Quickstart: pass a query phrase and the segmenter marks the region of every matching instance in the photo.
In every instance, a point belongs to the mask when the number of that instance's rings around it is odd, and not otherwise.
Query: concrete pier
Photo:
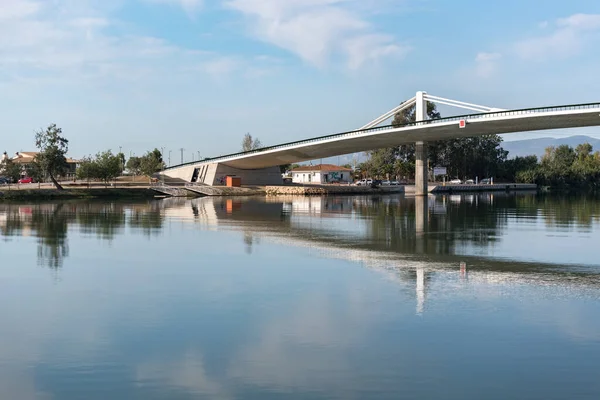
[[[415,196],[426,196],[428,193],[428,157],[427,144],[424,142],[416,142],[415,161]]]

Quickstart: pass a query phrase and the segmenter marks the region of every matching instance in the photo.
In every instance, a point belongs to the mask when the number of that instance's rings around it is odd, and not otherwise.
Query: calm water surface
[[[502,195],[430,196],[428,200],[400,196],[376,197],[164,200],[139,204],[86,202],[34,204],[0,204],[0,398],[5,399],[354,399],[600,399],[600,199]]]

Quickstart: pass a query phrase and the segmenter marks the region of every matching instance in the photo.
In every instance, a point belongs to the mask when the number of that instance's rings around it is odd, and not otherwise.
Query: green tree
[[[140,160],[140,172],[145,175],[151,178],[153,175],[161,170],[165,167],[160,150],[155,149],[146,153]]]
[[[126,169],[132,174],[136,176],[141,174],[141,159],[142,158],[138,157],[133,156],[135,157],[130,157],[127,161],[126,165]]]
[[[55,178],[65,173],[68,167],[66,156],[68,149],[68,140],[62,136],[62,130],[55,125],[57,124],[52,124],[45,130],[41,130],[37,132],[35,137],[36,147],[40,150],[36,158],[42,169],[45,175],[49,176],[55,187],[59,190],[63,189]]]
[[[246,152],[258,149],[262,147],[261,141],[256,138],[253,138],[251,134],[247,132],[242,141],[242,152]]]
[[[91,157],[87,156],[82,158],[79,163],[79,166],[76,171],[76,177],[81,180],[89,182],[91,179],[95,179],[97,175],[96,170],[96,165],[94,161]]]
[[[122,152],[120,152],[116,155],[119,159],[120,163],[120,174],[122,174],[124,170],[126,165],[126,161],[125,156]]]
[[[109,182],[119,176],[121,172],[121,160],[119,156],[112,153],[113,152],[109,150],[97,154],[93,162],[96,166],[91,170],[95,172],[96,178],[104,182],[107,187]]]
[[[38,188],[39,188],[42,180],[44,180],[45,176],[44,172],[41,165],[40,164],[37,160],[37,157],[30,163],[25,166],[27,176],[31,177],[32,178],[34,182],[38,182]]]
[[[2,163],[0,167],[2,174],[9,178],[12,182],[16,183],[21,177],[22,171],[23,173],[21,164],[16,163],[8,157]]]

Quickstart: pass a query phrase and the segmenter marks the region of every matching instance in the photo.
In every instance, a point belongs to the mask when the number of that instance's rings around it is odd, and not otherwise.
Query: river
[[[498,193],[417,198],[400,195],[389,196],[216,199],[168,199],[138,203],[116,202],[79,202],[0,205],[0,398],[5,399],[367,399],[600,399],[600,198]]]

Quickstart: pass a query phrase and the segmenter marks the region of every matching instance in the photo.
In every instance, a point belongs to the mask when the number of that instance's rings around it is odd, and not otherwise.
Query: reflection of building
[[[343,167],[330,164],[320,164],[313,166],[304,166],[296,168],[292,170],[292,182],[297,183],[313,183],[317,184],[330,183],[346,183],[351,182],[352,179],[351,174],[352,170],[348,168]]]
[[[25,176],[26,172],[27,165],[32,163],[35,159],[38,153],[39,152],[17,152],[15,156],[11,160],[16,164],[20,164],[22,167],[22,176]],[[78,163],[79,162],[70,158],[66,159],[68,167],[66,174],[63,176],[68,177],[74,177]]]

